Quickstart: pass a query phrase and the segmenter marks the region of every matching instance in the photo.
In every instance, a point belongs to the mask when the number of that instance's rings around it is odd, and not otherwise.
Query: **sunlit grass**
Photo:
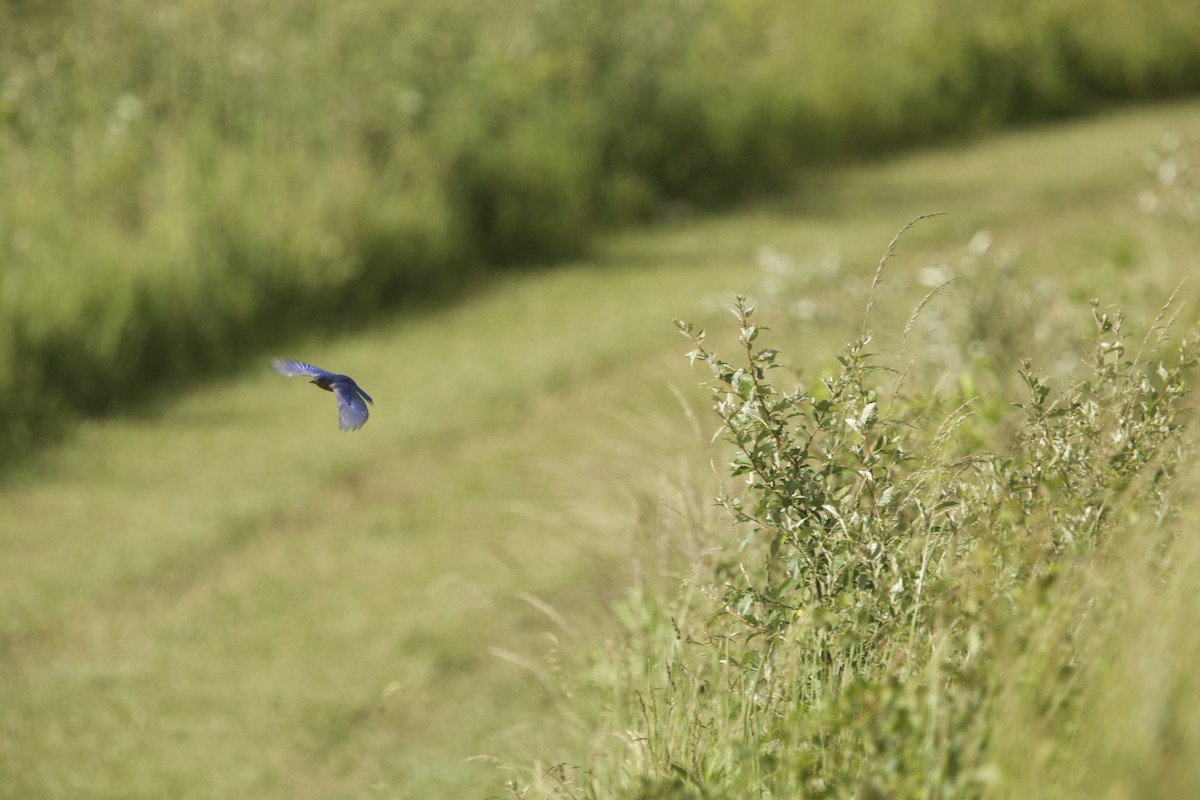
[[[689,421],[671,387],[699,417],[705,412],[669,320],[685,315],[719,330],[734,291],[748,291],[772,308],[757,254],[765,244],[797,261],[797,291],[817,299],[825,317],[779,325],[778,336],[799,367],[813,367],[861,324],[862,299],[880,250],[900,223],[925,210],[951,210],[902,240],[874,318],[879,330],[898,330],[926,289],[919,271],[945,263],[961,268],[976,230],[988,227],[996,248],[1020,248],[1008,286],[1025,294],[1039,277],[1053,277],[1063,304],[1098,294],[1146,320],[1189,266],[1189,240],[1149,223],[1137,209],[1142,150],[1195,116],[1195,104],[1119,116],[1111,121],[1015,135],[990,143],[823,174],[824,215],[799,214],[815,200],[805,191],[725,217],[694,216],[606,241],[593,258],[551,272],[500,277],[453,306],[418,310],[341,339],[295,338],[277,353],[352,374],[377,401],[360,433],[340,433],[330,396],[302,383],[283,380],[256,360],[231,361],[228,376],[114,419],[91,422],[11,476],[0,494],[0,707],[0,796],[148,797],[200,794],[296,797],[368,796],[377,782],[397,797],[497,795],[510,766],[535,757],[584,765],[594,745],[571,730],[602,731],[605,717],[588,687],[578,703],[562,696],[555,676],[640,612],[623,597],[630,551],[649,591],[671,597],[679,584],[659,583],[658,570],[675,567],[663,552],[640,549],[657,506],[681,536],[699,536],[680,523],[681,510],[702,518],[713,488],[707,423]],[[1131,245],[1136,268],[1074,269],[1080,254],[1119,232]],[[518,593],[545,601],[577,631],[570,633]],[[597,682],[623,672],[604,662],[592,668]],[[832,252],[840,268],[803,272]]]

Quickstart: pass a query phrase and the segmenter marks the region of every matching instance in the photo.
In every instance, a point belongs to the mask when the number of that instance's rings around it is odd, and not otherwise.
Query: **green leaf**
[[[749,374],[739,369],[730,382],[737,394],[745,400],[749,400],[753,394],[754,390],[754,380]]]

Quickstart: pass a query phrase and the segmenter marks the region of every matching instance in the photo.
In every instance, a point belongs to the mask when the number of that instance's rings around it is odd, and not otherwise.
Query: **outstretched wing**
[[[326,371],[305,362],[292,360],[285,360],[276,358],[271,360],[270,365],[273,370],[279,374],[287,377],[302,376],[313,378],[332,375]]]
[[[368,419],[369,413],[363,398],[365,395],[354,384],[340,381],[333,384],[332,388],[336,398],[339,414],[339,427],[343,430],[359,430]]]

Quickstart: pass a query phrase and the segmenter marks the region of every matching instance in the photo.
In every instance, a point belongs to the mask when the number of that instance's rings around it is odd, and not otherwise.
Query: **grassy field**
[[[606,240],[593,257],[546,273],[497,277],[450,307],[414,311],[344,338],[291,339],[282,353],[354,375],[378,403],[362,434],[339,434],[330,396],[275,375],[256,360],[235,362],[232,373],[186,393],[166,394],[127,415],[91,423],[9,476],[0,499],[0,797],[453,797],[530,795],[629,796],[639,776],[661,797],[734,796],[662,780],[609,726],[637,723],[622,710],[638,686],[624,679],[647,657],[644,634],[659,644],[688,550],[728,540],[728,527],[711,508],[714,418],[670,322],[678,316],[712,324],[714,344],[730,343],[727,308],[736,290],[755,296],[779,348],[798,369],[827,367],[842,342],[857,333],[875,265],[897,227],[921,212],[947,211],[905,235],[881,288],[871,327],[896,337],[933,276],[962,272],[912,339],[914,350],[961,378],[962,364],[938,353],[938,329],[957,309],[997,327],[977,334],[990,348],[967,368],[982,395],[1007,392],[1018,351],[1054,364],[1084,350],[1089,296],[1119,304],[1144,329],[1180,278],[1197,274],[1194,224],[1143,212],[1147,191],[1161,191],[1145,162],[1167,134],[1194,135],[1200,108],[1191,103],[1141,110],[863,166],[801,174],[795,191],[721,217],[696,216]],[[1136,591],[1099,652],[1108,672],[1080,690],[1103,701],[1074,721],[1085,733],[1059,786],[1070,794],[1083,756],[1108,759],[1095,777],[1122,796],[1195,790],[1194,702],[1145,703],[1136,686],[1152,661],[1182,699],[1195,698],[1180,660],[1195,649],[1194,608],[1151,582]],[[1033,746],[1061,734],[1060,722],[1014,702],[994,740],[1005,765],[1021,764]],[[596,771],[592,789],[554,787],[549,765],[563,763]],[[1044,761],[995,789],[1014,796],[1059,761]],[[1134,759],[1108,758],[1125,747],[1179,767],[1156,773]],[[1179,586],[1194,586],[1191,545],[1180,554]],[[1154,731],[1170,730],[1171,752],[1153,755]]]
[[[598,232],[695,207],[714,207],[775,190],[797,168],[969,136],[1010,124],[1090,112],[1111,103],[1176,96],[1200,89],[1200,11],[1182,0],[1003,0],[985,8],[932,0],[906,0],[883,15],[868,1],[796,4],[782,0],[623,0],[598,8],[588,0],[488,3],[477,0],[355,0],[334,5],[312,1],[252,6],[230,1],[171,5],[143,0],[112,6],[15,3],[0,9],[0,383],[0,466],[84,416],[109,413],[263,351],[304,331],[345,332],[378,315],[431,302],[499,269],[579,255]]]

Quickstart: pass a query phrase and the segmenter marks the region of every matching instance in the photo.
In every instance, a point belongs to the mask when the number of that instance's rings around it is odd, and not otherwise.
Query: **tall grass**
[[[1091,348],[1068,380],[1021,361],[1015,377],[1023,392],[1007,414],[995,415],[995,399],[934,390],[927,370],[889,358],[870,331],[871,297],[862,329],[825,372],[782,388],[782,354],[769,346],[755,308],[737,298],[735,357],[719,357],[704,332],[680,323],[693,348],[688,357],[710,371],[711,402],[729,453],[730,484],[719,499],[728,527],[710,522],[677,597],[637,590],[625,652],[603,659],[620,673],[611,685],[615,722],[596,739],[596,762],[509,786],[519,796],[665,798],[1091,796],[1086,787],[1126,786],[1117,796],[1191,794],[1198,785],[1183,756],[1197,745],[1190,714],[1173,709],[1133,672],[1151,665],[1122,646],[1147,634],[1136,629],[1136,616],[1195,580],[1195,555],[1175,478],[1193,450],[1183,428],[1188,377],[1200,352],[1200,329],[1179,332],[1174,294],[1141,336],[1131,335],[1123,314],[1093,301]],[[1182,660],[1171,657],[1162,666],[1169,693],[1190,696]],[[1116,757],[1128,744],[1154,766],[1112,768],[1091,760]],[[903,347],[927,302],[953,302],[945,284],[922,301],[900,338]],[[1186,603],[1170,601],[1176,633],[1196,616]],[[1159,640],[1162,658],[1173,647]]]
[[[717,204],[779,184],[796,165],[1083,110],[1113,99],[1145,99],[1195,90],[1200,79],[1200,11],[1177,0],[1036,3],[1014,0],[977,9],[933,0],[909,0],[883,16],[868,2],[802,4],[746,0],[591,3],[581,0],[508,3],[352,0],[336,4],[14,3],[0,8],[0,265],[0,391],[8,398],[0,423],[0,451],[7,457],[69,417],[117,408],[189,375],[210,372],[300,330],[345,328],[371,313],[443,295],[495,266],[551,259],[576,251],[604,226],[650,218],[667,203]]]

